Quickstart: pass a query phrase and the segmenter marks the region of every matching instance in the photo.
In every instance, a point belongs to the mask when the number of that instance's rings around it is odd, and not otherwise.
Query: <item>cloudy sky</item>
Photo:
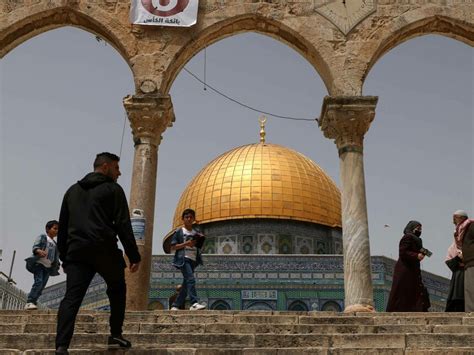
[[[17,254],[12,276],[21,288],[28,291],[33,278],[24,268],[23,259],[29,255],[34,237],[43,232],[45,221],[57,218],[63,194],[69,186],[91,170],[95,154],[102,151],[120,152],[125,113],[122,104],[123,97],[134,92],[132,73],[123,58],[109,45],[96,41],[94,35],[76,28],[67,27],[41,34],[16,48],[1,60],[0,128],[0,246],[3,251],[0,271],[8,273],[14,249]],[[422,221],[425,246],[433,251],[433,257],[423,262],[424,269],[445,276],[450,276],[444,261],[446,250],[452,240],[451,212],[462,207],[474,216],[474,143],[473,111],[474,49],[453,39],[431,35],[413,39],[397,47],[384,56],[371,71],[364,87],[364,94],[380,96],[375,120],[365,138],[365,161],[371,249],[372,255],[398,256],[398,244],[403,228],[410,219]],[[174,83],[171,91],[177,122],[165,132],[159,151],[158,180],[153,251],[160,254],[162,238],[170,229],[176,204],[187,183],[212,159],[233,147],[258,142],[258,114],[235,104],[207,90],[183,70]],[[296,52],[284,44],[263,35],[248,33],[221,40],[207,49],[207,82],[228,95],[249,105],[281,115],[312,118],[319,116],[323,98],[327,92],[317,72]],[[339,186],[339,165],[336,146],[325,138],[315,123],[270,118],[267,125],[267,141],[292,148],[309,157],[324,169]],[[128,194],[130,189],[133,148],[128,122],[123,143],[120,183]],[[201,51],[185,66],[200,77],[203,73],[204,55]],[[49,284],[62,281],[63,277],[52,278]]]

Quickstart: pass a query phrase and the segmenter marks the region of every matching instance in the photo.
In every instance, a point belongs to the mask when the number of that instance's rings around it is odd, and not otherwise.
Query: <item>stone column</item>
[[[343,239],[344,271],[345,312],[373,312],[373,293],[367,211],[363,158],[363,142],[364,136],[375,116],[375,109],[378,98],[370,96],[352,97],[328,97],[324,99],[319,125],[327,138],[334,139],[338,149],[340,161],[340,173],[342,188],[342,217]]]
[[[132,274],[126,271],[127,291],[127,310],[146,310],[148,306],[150,276],[152,253],[152,247],[154,214],[158,153],[158,147],[162,138],[162,133],[174,122],[174,114],[170,96],[149,95],[126,96],[123,101],[131,125],[135,149],[132,177],[132,182],[129,205],[131,213],[134,209],[141,209],[145,218],[145,230],[143,239],[136,239],[142,259],[139,271]]]

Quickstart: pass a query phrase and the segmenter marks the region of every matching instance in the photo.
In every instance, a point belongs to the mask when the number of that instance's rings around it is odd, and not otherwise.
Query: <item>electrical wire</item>
[[[284,119],[299,121],[318,121],[317,117],[313,119],[306,118],[302,118],[286,116],[276,114],[257,109],[253,107],[243,103],[223,93],[217,89],[200,79],[200,78],[185,67],[183,67],[183,70],[193,77],[202,84],[203,84],[205,88],[209,88],[210,89],[219,95],[239,105],[256,112],[260,113],[277,118]]]

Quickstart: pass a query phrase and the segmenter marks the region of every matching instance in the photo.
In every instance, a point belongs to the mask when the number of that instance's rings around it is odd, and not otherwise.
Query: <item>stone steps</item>
[[[135,355],[299,355],[303,354],[312,355],[409,355],[470,355],[474,354],[474,348],[439,348],[435,349],[401,348],[354,348],[350,349],[330,348],[301,347],[295,348],[251,348],[233,349],[211,348],[202,349],[196,348],[162,348],[158,347],[148,348],[134,348],[124,351],[117,350],[113,351],[98,347],[94,348],[69,349],[70,355],[108,355],[112,354]],[[28,350],[23,351],[14,349],[0,349],[0,355],[54,355],[54,349]]]
[[[124,328],[124,333],[184,333],[213,334],[217,333],[262,334],[374,334],[401,333],[459,333],[474,334],[474,325],[423,325],[383,324],[379,325],[315,324],[310,325],[302,324],[268,324],[246,323],[222,323],[204,324],[194,323],[182,324],[177,327],[175,323],[125,323]],[[54,333],[56,329],[56,323],[22,323],[0,324],[0,335],[7,334]],[[93,333],[108,334],[109,327],[107,322],[98,323],[90,322],[86,323],[76,322],[75,333]]]
[[[202,334],[170,333],[131,333],[126,336],[135,346],[145,348],[150,346],[169,347],[206,348],[210,347],[225,348],[280,348],[303,347],[328,348],[437,348],[449,347],[451,348],[470,347],[474,348],[474,337],[470,334],[421,333],[417,334],[404,334],[400,333],[384,334],[228,334],[224,333]],[[22,350],[28,350],[33,343],[36,349],[49,349],[54,342],[55,334],[36,333],[38,334],[6,334],[0,335],[0,348],[12,348]],[[106,344],[107,334],[95,334],[75,333],[72,344],[72,348],[93,348],[98,344]]]
[[[133,344],[133,349],[126,351],[127,355],[138,354],[208,355],[215,354],[262,354],[326,354],[408,354],[413,355],[444,354],[474,354],[474,314],[460,313],[372,313],[350,314],[326,312],[261,312],[227,311],[158,311],[154,312],[127,312],[123,331]],[[56,328],[56,311],[0,311],[0,354],[52,354]],[[71,346],[71,354],[108,354],[105,346],[108,334],[108,312],[81,311],[77,318],[75,334]],[[119,350],[114,353],[124,353]]]

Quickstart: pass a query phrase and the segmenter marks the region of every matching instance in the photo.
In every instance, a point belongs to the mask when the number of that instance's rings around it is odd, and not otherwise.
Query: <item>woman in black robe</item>
[[[403,232],[404,234],[399,244],[399,258],[394,269],[392,286],[386,310],[388,312],[426,312],[430,306],[429,297],[426,289],[423,284],[420,267],[420,262],[425,257],[420,251],[423,246],[422,241],[420,237],[422,229],[421,223],[416,221],[410,221],[405,228]]]

